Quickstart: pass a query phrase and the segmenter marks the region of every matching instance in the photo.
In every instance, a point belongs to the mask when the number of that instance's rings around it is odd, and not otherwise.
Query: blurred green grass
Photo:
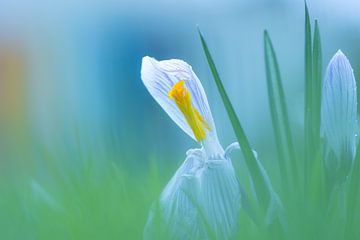
[[[49,157],[37,160],[43,167],[41,174],[31,173],[24,174],[21,179],[13,180],[2,175],[0,183],[0,219],[1,239],[142,239],[144,226],[146,222],[151,205],[158,199],[161,191],[177,167],[175,161],[178,157],[174,157],[174,162],[168,166],[160,167],[163,160],[155,157],[149,159],[150,164],[137,172],[133,171],[127,166],[121,165],[129,161],[136,161],[136,158],[123,159],[119,162],[116,155],[109,159],[103,159],[101,167],[90,158],[84,159],[82,166],[59,163],[59,159]],[[300,199],[294,200],[294,196],[282,194],[282,200],[287,210],[288,229],[285,235],[278,229],[255,224],[245,211],[241,211],[240,216],[239,229],[237,239],[342,239],[346,223],[342,210],[337,203],[333,203],[331,211],[327,213],[325,206],[320,206],[321,202],[311,201],[306,204]],[[241,155],[237,152],[233,157],[234,164],[238,171],[239,177],[245,189],[250,192],[251,188],[246,168]],[[282,181],[273,181],[274,187],[280,190]],[[355,219],[360,218],[359,209],[353,212]],[[358,222],[355,220],[352,230],[356,234]],[[69,160],[75,157],[69,155]]]
[[[20,180],[13,181],[2,176],[0,186],[0,207],[1,211],[0,218],[0,239],[141,239],[143,230],[151,204],[158,195],[166,180],[160,176],[153,160],[154,165],[139,173],[132,174],[127,168],[110,159],[105,159],[102,167],[98,167],[91,159],[87,159],[82,166],[60,165],[57,159],[47,158],[39,161],[40,165],[45,166],[42,170],[42,174],[27,174]],[[72,156],[68,156],[71,161]],[[75,166],[77,170],[73,170]]]

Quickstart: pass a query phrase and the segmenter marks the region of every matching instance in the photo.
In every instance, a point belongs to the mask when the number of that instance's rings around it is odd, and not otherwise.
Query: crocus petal
[[[237,231],[237,222],[241,205],[241,197],[240,186],[230,159],[206,160],[206,155],[203,149],[196,150],[188,151],[188,156],[172,178],[161,194],[159,204],[162,228],[166,230],[165,235],[170,239],[231,239]],[[154,221],[154,214],[150,213],[149,219],[145,229],[145,239],[157,239],[149,236],[153,235]]]
[[[186,87],[190,93],[193,105],[203,118],[216,136],[216,132],[214,123],[205,93],[200,81],[193,71],[191,66],[185,62],[181,60],[174,59],[161,61],[155,59],[147,56],[142,59],[141,77],[144,84],[153,97],[177,125],[191,137],[196,140],[195,136],[183,115],[173,100],[169,98],[168,94],[174,85],[181,80],[184,80]]]
[[[206,163],[199,176],[199,180],[201,185],[200,202],[202,202],[204,210],[204,214],[208,220],[209,227],[213,230],[214,239],[232,239],[238,230],[238,218],[241,205],[241,199],[240,186],[234,169],[230,160],[211,160]]]
[[[179,168],[164,189],[160,197],[158,209],[159,215],[156,220],[154,216],[155,209],[152,209],[145,228],[144,235],[144,239],[158,239],[159,237],[166,237],[170,239],[204,239],[206,235],[204,228],[200,219],[200,214],[198,210],[198,204],[197,197],[199,190],[199,183],[196,176],[196,172],[203,167],[204,163],[202,152],[199,148],[194,150],[188,151],[186,160],[184,162]],[[159,223],[163,226],[162,229],[156,229],[156,223]]]
[[[337,172],[337,177],[344,178],[348,173],[351,166],[355,151],[357,120],[357,103],[356,84],[351,65],[345,55],[339,50],[332,58],[327,68],[322,91],[321,120],[322,135],[323,135],[325,147],[325,167],[333,172]]]

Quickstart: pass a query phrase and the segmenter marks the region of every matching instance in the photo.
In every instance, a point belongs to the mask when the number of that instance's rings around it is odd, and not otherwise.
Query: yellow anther
[[[206,123],[204,119],[198,111],[198,110],[193,107],[191,100],[190,92],[186,89],[184,80],[180,80],[180,81],[176,83],[168,93],[169,98],[173,99],[177,106],[184,116],[186,120],[193,132],[197,141],[200,142],[206,138],[206,134],[205,129],[211,130],[207,123]]]

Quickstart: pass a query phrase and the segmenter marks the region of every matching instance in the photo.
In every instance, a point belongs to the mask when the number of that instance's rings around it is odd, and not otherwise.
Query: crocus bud
[[[332,184],[344,182],[351,169],[355,153],[357,122],[357,102],[356,83],[350,63],[344,54],[339,50],[332,58],[327,68],[322,91],[321,116],[321,124],[322,134],[324,141],[324,154],[326,174],[328,181]]]

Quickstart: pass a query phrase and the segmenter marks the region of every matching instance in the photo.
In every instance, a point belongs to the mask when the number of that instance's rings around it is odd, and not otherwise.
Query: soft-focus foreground
[[[200,25],[203,33],[194,34],[191,14],[182,23],[183,29],[172,29],[173,37],[162,35],[156,29],[167,29],[165,21],[144,23],[147,15],[140,9],[135,15],[144,17],[133,22],[134,30],[121,20],[131,16],[125,9],[120,17],[113,11],[92,7],[76,13],[69,11],[66,19],[62,14],[57,29],[37,35],[33,33],[52,26],[39,16],[28,15],[9,2],[2,7],[8,11],[1,16],[0,61],[0,239],[300,239],[360,239],[359,213],[360,149],[358,145],[358,113],[356,82],[358,66],[353,43],[358,35],[351,24],[344,25],[353,37],[344,41],[338,36],[329,37],[330,29],[322,25],[322,19],[313,21],[307,8],[296,8],[295,13],[303,16],[292,29],[281,31],[271,29],[288,21],[269,20],[269,30],[253,39],[249,37],[256,20],[248,18],[249,26],[236,35],[238,24],[214,27],[206,14]],[[208,12],[225,18],[229,6],[238,7],[230,2],[207,7]],[[273,7],[263,4],[263,14],[274,17],[286,2]],[[283,33],[299,29],[301,41]],[[261,60],[258,56],[249,57],[249,49],[262,50]],[[245,47],[229,36],[238,37],[252,43]],[[240,54],[246,61],[230,61],[234,53]],[[176,129],[176,125],[192,138],[193,142]],[[242,94],[257,96],[249,102]],[[291,46],[296,46],[296,50],[284,55]],[[186,46],[182,51],[171,44]],[[167,119],[161,107],[176,124]],[[165,60],[170,58],[183,58],[187,60]],[[60,4],[57,9],[64,14],[64,10]],[[82,17],[72,24],[77,14]],[[240,67],[250,65],[250,71]],[[348,17],[349,23],[358,20]],[[15,16],[16,21],[5,21]],[[23,20],[30,16],[33,22]],[[150,13],[156,5],[148,8]],[[173,39],[169,45],[166,39]]]

